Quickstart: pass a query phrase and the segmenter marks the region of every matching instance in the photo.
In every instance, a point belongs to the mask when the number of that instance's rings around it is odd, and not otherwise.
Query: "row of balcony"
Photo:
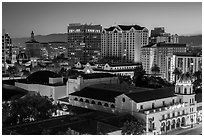
[[[172,109],[170,110],[178,109],[182,107],[184,107],[188,104],[186,102],[184,103],[177,103],[166,105],[158,108],[147,110],[142,111],[146,114],[149,114],[163,111],[169,110]]]

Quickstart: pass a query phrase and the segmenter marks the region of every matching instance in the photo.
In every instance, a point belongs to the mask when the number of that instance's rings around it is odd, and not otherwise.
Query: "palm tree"
[[[154,65],[151,69],[151,72],[155,74],[155,75],[159,73],[160,72],[160,68],[155,64]]]
[[[175,76],[175,83],[176,81],[177,80],[180,75],[181,77],[182,72],[179,68],[175,68],[173,72],[173,73]]]

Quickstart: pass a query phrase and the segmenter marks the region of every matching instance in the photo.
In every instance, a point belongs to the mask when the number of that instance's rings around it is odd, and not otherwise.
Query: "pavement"
[[[177,129],[167,132],[167,135],[198,135],[202,134],[202,123],[198,123],[200,124],[195,124],[191,129],[191,126],[183,127],[182,127],[178,129]]]

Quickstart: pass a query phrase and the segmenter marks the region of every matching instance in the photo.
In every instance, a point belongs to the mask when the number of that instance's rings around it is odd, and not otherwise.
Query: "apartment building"
[[[116,25],[118,26],[113,26],[108,28],[104,28],[102,32],[102,38],[101,51],[102,57],[116,57],[122,60],[120,61],[122,62],[140,62],[140,51],[141,47],[148,44],[148,35],[149,33],[147,28],[136,25]]]
[[[174,55],[170,56],[168,56],[166,62],[167,64],[166,77],[168,81],[173,82],[178,79],[175,79],[175,74],[173,74],[173,73],[176,68],[180,70],[183,73],[190,72],[192,74],[197,71],[202,69],[202,57],[199,55],[194,54],[190,53],[175,53]]]
[[[142,47],[141,50],[141,59],[143,67],[147,74],[152,74],[151,69],[154,65],[155,63],[160,69],[160,74],[164,75],[163,76],[163,78],[166,78],[166,68],[167,64],[166,59],[167,61],[167,56],[171,56],[175,53],[186,52],[187,50],[186,44],[182,44],[168,43],[157,43],[155,44],[150,44]]]

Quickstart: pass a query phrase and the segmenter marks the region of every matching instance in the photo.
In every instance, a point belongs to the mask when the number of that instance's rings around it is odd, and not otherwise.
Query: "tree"
[[[143,85],[142,81],[144,81],[141,79],[144,79],[144,74],[146,73],[142,66],[140,66],[136,68],[135,67],[133,79],[133,84],[134,82],[135,86],[139,86]]]
[[[13,77],[14,79],[15,73],[16,75],[18,71],[16,67],[14,66],[9,66],[8,70],[7,68],[7,72],[9,75],[9,77]]]
[[[144,133],[145,129],[145,122],[141,120],[137,119],[133,117],[132,118],[128,120],[125,122],[123,127],[122,128],[122,135],[140,135]]]
[[[179,68],[175,68],[173,72],[173,73],[175,76],[175,83],[176,81],[177,80],[180,75],[181,77],[182,72]]]
[[[33,95],[28,94],[22,98],[16,100],[12,100],[10,104],[9,115],[9,116],[5,122],[3,123],[8,126],[25,123],[33,121],[35,121],[47,119],[52,117],[52,114],[56,111],[56,107],[52,102],[54,101],[46,96],[42,96],[38,93]]]
[[[151,72],[155,74],[155,75],[159,73],[160,72],[160,68],[155,64],[154,65],[151,69]]]

